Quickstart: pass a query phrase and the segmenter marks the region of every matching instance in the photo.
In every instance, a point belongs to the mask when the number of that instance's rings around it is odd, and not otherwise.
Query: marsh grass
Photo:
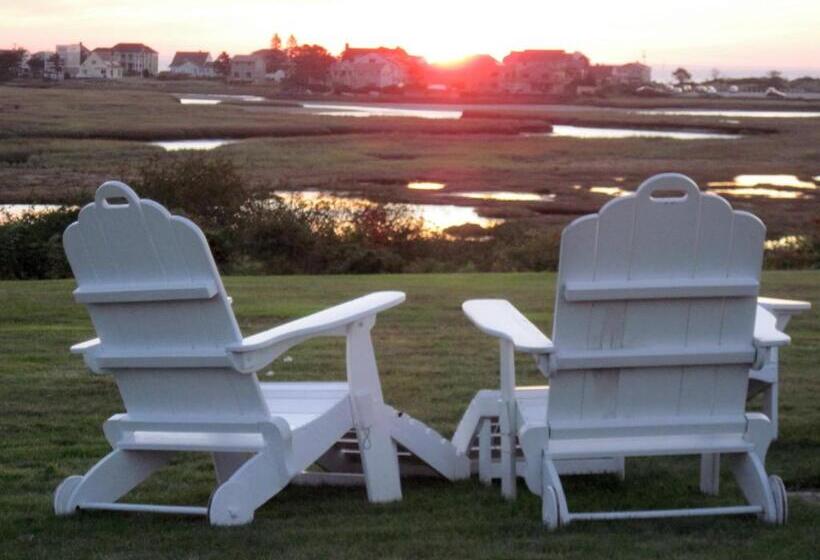
[[[559,112],[534,108],[527,118],[471,118],[449,121],[404,118],[350,118],[312,115],[287,107],[229,103],[212,106],[181,105],[169,92],[190,91],[268,95],[260,88],[239,88],[232,92],[213,82],[170,84],[127,81],[120,84],[87,85],[71,84],[46,88],[0,87],[0,202],[56,201],[73,189],[93,189],[105,180],[128,178],[149,160],[175,157],[145,141],[228,136],[246,139],[215,151],[236,161],[248,186],[259,191],[319,189],[352,192],[387,201],[429,203],[432,197],[454,204],[469,203],[447,194],[465,190],[502,190],[556,194],[554,202],[517,204],[483,201],[476,207],[481,215],[522,221],[528,228],[562,227],[577,215],[596,211],[610,197],[589,192],[591,186],[617,186],[631,190],[652,174],[669,171],[685,173],[704,186],[711,181],[727,181],[739,174],[795,174],[805,180],[818,174],[820,131],[816,119],[736,119],[738,124],[724,123],[710,117],[645,115],[628,111],[603,111],[593,106],[563,107]],[[545,125],[544,117],[605,126],[765,129],[777,131],[770,134],[744,134],[740,139],[687,141],[646,138],[595,140],[560,137],[519,137],[518,131]],[[770,238],[818,231],[818,193],[805,190],[800,200],[730,197],[733,206],[758,214],[768,226]],[[801,108],[817,110],[817,103],[739,102],[733,108]],[[421,179],[447,183],[446,190],[435,193],[407,191],[405,184]],[[612,100],[611,104],[633,107],[670,106],[671,100]],[[703,108],[726,108],[726,101],[692,100],[691,105]],[[511,113],[499,106],[496,113]]]

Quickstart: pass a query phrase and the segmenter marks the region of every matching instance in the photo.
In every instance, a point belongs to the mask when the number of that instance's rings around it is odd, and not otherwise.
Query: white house
[[[124,76],[122,67],[114,58],[111,49],[105,48],[97,48],[90,53],[80,67],[79,73],[76,78],[87,79],[120,79]]]
[[[249,82],[260,82],[264,80],[266,75],[266,67],[264,57],[260,55],[235,55],[231,60],[229,77],[229,81],[240,82],[240,81]]]
[[[185,75],[193,77],[214,77],[213,61],[209,52],[197,51],[177,51],[169,67],[170,74]]]
[[[333,87],[339,89],[362,90],[379,90],[391,87],[402,87],[419,81],[423,61],[417,57],[408,55],[404,50],[399,48],[391,49],[382,47],[376,48],[354,48],[346,47],[338,61],[330,67],[330,79]]]
[[[73,44],[57,45],[55,49],[59,59],[59,65],[67,76],[73,78],[78,76],[82,64],[90,52],[82,43]]]
[[[651,67],[638,62],[633,62],[625,64],[613,66],[612,79],[617,83],[628,85],[637,86],[651,82]]]

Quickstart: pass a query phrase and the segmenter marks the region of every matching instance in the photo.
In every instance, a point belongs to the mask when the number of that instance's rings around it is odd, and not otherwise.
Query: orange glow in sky
[[[245,53],[268,45],[272,33],[277,32],[285,39],[292,32],[301,43],[318,43],[338,54],[347,42],[354,46],[400,46],[433,62],[450,61],[472,54],[488,53],[500,59],[510,51],[531,48],[553,48],[582,51],[595,62],[623,62],[642,59],[643,54],[650,65],[697,65],[724,70],[745,67],[820,74],[820,2],[813,0],[687,0],[683,2],[653,2],[633,0],[542,1],[422,0],[395,2],[383,0],[128,0],[0,0],[0,49],[17,44],[31,51],[53,49],[55,44],[81,41],[89,47],[109,46],[117,42],[144,42],[160,52],[160,66],[166,65],[176,50],[207,50],[213,52]]]

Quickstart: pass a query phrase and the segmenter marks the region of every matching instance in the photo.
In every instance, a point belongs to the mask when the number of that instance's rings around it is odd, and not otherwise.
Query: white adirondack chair
[[[524,477],[525,459],[516,436],[510,432],[510,425],[505,423],[503,435],[500,419],[507,417],[506,406],[499,390],[481,390],[474,397],[460,422],[452,441],[459,452],[471,457],[471,471],[477,473],[482,482],[488,484],[500,479],[504,496],[514,497],[515,489],[514,484],[515,476]],[[749,369],[750,382],[747,396],[748,400],[763,393],[763,413],[772,421],[773,439],[777,439],[779,428],[778,398],[779,390],[779,353],[777,348],[771,348],[763,367]],[[587,457],[583,459],[562,459],[554,461],[558,474],[572,475],[614,473],[622,479],[626,476],[624,457]],[[791,318],[811,308],[810,302],[775,298],[758,297],[758,306],[775,315],[777,329],[784,333]],[[704,456],[701,487],[705,493],[718,494],[719,482],[717,470],[719,466],[712,456]],[[547,398],[548,385],[516,387],[520,405],[525,407],[530,403],[540,407],[539,401]],[[502,446],[508,446],[510,451],[502,455]]]
[[[516,470],[523,475],[530,490],[542,496],[544,525],[553,528],[578,520],[736,514],[755,514],[768,523],[784,523],[787,515],[786,493],[780,477],[767,477],[764,467],[765,455],[774,434],[771,420],[763,414],[745,412],[749,370],[762,368],[774,348],[787,344],[790,338],[777,329],[774,316],[757,303],[765,227],[754,215],[733,210],[723,198],[700,192],[696,184],[683,175],[665,174],[648,179],[635,193],[608,202],[599,213],[577,219],[565,229],[562,238],[552,342],[505,300],[471,300],[462,305],[467,317],[482,331],[500,340],[501,387],[495,412],[500,418],[502,492],[514,498]],[[706,492],[717,491],[718,456],[725,455],[749,505],[695,509],[570,513],[556,465],[654,455],[702,455],[701,488]],[[516,351],[533,355],[541,372],[550,379],[549,388],[516,388],[513,357]],[[460,448],[475,435],[466,428],[453,439]],[[590,471],[618,469],[611,464],[594,464]],[[486,461],[489,451],[489,437],[485,434],[481,446]],[[515,436],[524,456],[516,461]],[[464,426],[481,426],[466,415]]]
[[[322,480],[320,473],[303,473],[308,466],[329,458],[351,430],[356,433],[368,499],[373,502],[388,502],[402,498],[396,441],[400,442],[404,455],[412,451],[449,479],[469,476],[469,464],[465,456],[457,456],[452,445],[436,433],[384,404],[370,333],[378,313],[404,302],[402,292],[376,292],[243,339],[204,235],[194,223],[149,200],[142,200],[125,184],[108,181],[97,190],[95,202],[82,209],[78,221],[65,230],[64,246],[78,285],[74,299],[86,305],[99,338],[72,346],[94,373],[113,374],[127,412],[110,417],[103,429],[113,451],[82,476],[67,477],[53,495],[55,513],[65,515],[81,510],[147,511],[208,516],[213,525],[237,525],[251,522],[255,510],[293,481],[338,483],[354,476],[347,472]],[[168,462],[180,450],[212,453],[219,484],[206,507],[120,503],[119,499]],[[347,342],[347,382],[260,383],[255,373],[293,346],[317,336],[344,336]]]

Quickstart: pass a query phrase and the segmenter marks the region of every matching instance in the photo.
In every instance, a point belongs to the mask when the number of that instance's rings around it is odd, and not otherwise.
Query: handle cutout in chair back
[[[115,209],[138,208],[140,201],[139,197],[132,189],[122,182],[116,181],[108,181],[98,188],[95,195],[95,202],[99,207],[107,209]]]
[[[669,199],[685,199],[688,195],[687,191],[682,191],[671,189],[655,190],[650,196],[651,200]]]
[[[686,202],[690,196],[697,198],[701,193],[696,183],[689,178],[683,175],[674,173],[666,173],[652,177],[640,185],[636,193],[638,197],[654,202],[663,203],[677,203]]]

